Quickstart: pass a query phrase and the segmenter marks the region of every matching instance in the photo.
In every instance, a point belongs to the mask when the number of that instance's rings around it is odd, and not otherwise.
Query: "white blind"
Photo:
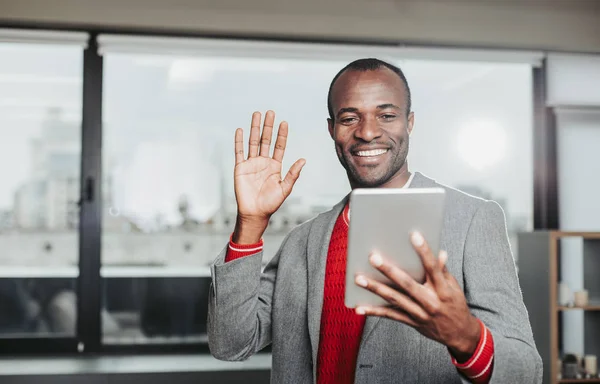
[[[465,61],[476,62],[503,63],[526,64],[536,67],[540,67],[545,57],[544,52],[540,51],[511,50],[489,49],[451,48],[414,47],[399,47],[401,57],[406,59],[435,60]]]
[[[58,31],[36,30],[12,29],[0,29],[0,43],[17,43],[67,45],[79,46],[83,49],[87,48],[89,38],[89,34],[84,32],[68,32]]]
[[[551,106],[569,106],[600,107],[600,55],[583,55],[550,53],[547,58],[547,104]]]
[[[98,38],[99,52],[102,56],[108,53],[131,53],[188,56],[278,58],[291,59],[330,60],[350,60],[366,57],[375,57],[385,60],[395,60],[416,59],[513,63],[528,64],[534,66],[540,66],[544,57],[544,52],[529,51],[490,50],[396,46],[336,44],[254,41],[226,39],[184,38],[119,35],[100,35]]]

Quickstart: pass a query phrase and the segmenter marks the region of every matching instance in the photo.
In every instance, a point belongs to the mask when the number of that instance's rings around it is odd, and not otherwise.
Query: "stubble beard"
[[[352,155],[350,151],[346,151],[336,145],[336,150],[339,161],[346,171],[350,183],[353,188],[376,188],[385,184],[398,174],[402,168],[406,165],[409,146],[409,140],[406,136],[396,145],[391,147],[389,151],[392,151],[390,161],[386,163],[377,165],[370,165],[362,166],[363,172],[360,172],[358,168],[352,163]],[[377,169],[387,167],[387,169]],[[364,172],[367,167],[368,172]]]

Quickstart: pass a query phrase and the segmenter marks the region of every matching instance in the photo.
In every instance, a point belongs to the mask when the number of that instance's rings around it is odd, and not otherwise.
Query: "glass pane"
[[[81,146],[82,52],[80,48],[47,45],[15,44],[0,43],[0,171],[3,181],[0,187],[0,303],[0,337],[45,336],[74,336],[76,324],[76,281],[78,274],[78,208]]]
[[[415,126],[411,139],[409,162],[412,169],[418,170],[439,181],[473,195],[498,202],[505,212],[512,249],[517,258],[517,232],[533,230],[533,106],[532,69],[529,65],[432,61],[409,61],[402,65],[411,84],[415,114]]]
[[[205,328],[210,263],[227,243],[234,224],[236,206],[233,191],[233,138],[235,127],[248,128],[252,111],[274,109],[278,119],[289,121],[290,130],[284,168],[288,168],[299,157],[307,158],[307,163],[292,195],[274,216],[265,236],[265,261],[271,258],[285,235],[296,225],[329,208],[350,191],[346,175],[339,163],[327,127],[327,92],[331,79],[347,62],[309,60],[204,58],[174,57],[116,53],[105,56],[105,86],[104,173],[111,188],[106,201],[107,213],[103,227],[102,252],[106,318],[114,326],[103,340],[109,343],[144,343],[193,341],[202,340]],[[471,193],[499,200],[507,212],[511,232],[531,226],[532,208],[531,123],[531,67],[518,65],[407,61],[399,63],[405,70],[413,92],[416,124],[410,160],[412,167],[454,187],[461,187]],[[481,125],[497,138],[502,135],[505,145],[491,157],[479,151],[466,154],[464,148],[490,144],[484,135],[470,134]]]

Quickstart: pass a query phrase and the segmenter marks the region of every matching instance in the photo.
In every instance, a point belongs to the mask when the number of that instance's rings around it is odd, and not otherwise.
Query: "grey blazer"
[[[226,246],[212,265],[212,283],[209,302],[208,331],[210,350],[215,358],[230,361],[243,361],[272,343],[272,369],[271,378],[273,383],[315,383],[320,321],[323,298],[325,269],[328,246],[334,224],[348,197],[329,210],[293,229],[282,243],[277,253],[261,273],[261,252],[224,264]],[[534,343],[527,311],[524,305],[506,229],[504,213],[497,203],[476,198],[437,183],[417,172],[409,188],[444,187],[447,193],[447,204],[441,247],[448,252],[448,268],[463,288],[472,313],[486,324],[494,338],[495,358],[491,383],[514,384],[536,384],[542,382],[542,362]],[[430,384],[469,383],[453,366],[446,347],[425,337],[410,327],[388,319],[368,317],[362,337],[356,368],[355,383],[425,383]]]

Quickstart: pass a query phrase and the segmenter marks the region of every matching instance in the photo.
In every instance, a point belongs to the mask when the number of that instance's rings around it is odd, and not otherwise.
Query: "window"
[[[82,46],[86,36],[55,33],[8,31],[0,30],[0,173],[2,177],[0,188],[0,296],[0,338],[75,337],[77,318],[76,282],[78,275],[78,224],[79,172],[81,155],[82,65]]]
[[[111,179],[112,188],[106,207],[110,212],[103,225],[102,256],[106,308],[121,329],[104,335],[107,343],[203,341],[205,332],[210,263],[226,244],[234,224],[235,210],[232,180],[223,176],[231,174],[233,157],[230,145],[235,127],[248,125],[252,111],[272,108],[289,121],[292,130],[287,161],[305,154],[302,148],[315,148],[327,142],[325,103],[314,96],[326,93],[328,81],[342,63],[303,62],[221,58],[201,59],[130,54],[106,54],[105,59],[105,143],[103,150],[106,177]],[[274,218],[267,235],[267,256],[271,256],[293,223],[313,216],[311,200],[326,204],[333,202],[348,186],[338,171],[299,183],[295,194]],[[327,161],[336,170],[336,156],[323,148],[308,167],[317,170],[319,161]],[[290,99],[274,97],[276,92],[294,90]],[[251,95],[262,87],[260,98]],[[315,182],[327,187],[321,190]]]
[[[252,111],[274,109],[278,121],[289,121],[290,133],[284,166],[286,170],[299,156],[308,160],[292,195],[273,218],[265,236],[265,261],[271,258],[285,235],[296,225],[331,207],[350,191],[346,176],[337,159],[327,129],[326,93],[333,75],[353,58],[376,55],[402,66],[412,89],[416,123],[409,160],[412,168],[472,194],[497,200],[506,211],[512,242],[517,231],[532,228],[532,63],[521,60],[477,60],[464,56],[454,60],[427,59],[400,51],[351,49],[338,51],[310,45],[281,44],[269,54],[242,43],[197,42],[193,40],[99,37],[104,58],[104,132],[103,156],[105,181],[111,188],[106,194],[102,241],[102,276],[104,280],[105,323],[103,341],[108,344],[182,343],[205,340],[206,310],[209,285],[209,265],[227,243],[236,216],[233,189],[233,135],[236,127],[248,128]]]
[[[533,230],[533,107],[532,70],[530,64],[512,63],[407,60],[402,64],[412,88],[415,122],[409,155],[409,163],[413,169],[418,170],[444,183],[470,194],[498,202],[505,213],[511,244],[516,257],[518,232]]]

